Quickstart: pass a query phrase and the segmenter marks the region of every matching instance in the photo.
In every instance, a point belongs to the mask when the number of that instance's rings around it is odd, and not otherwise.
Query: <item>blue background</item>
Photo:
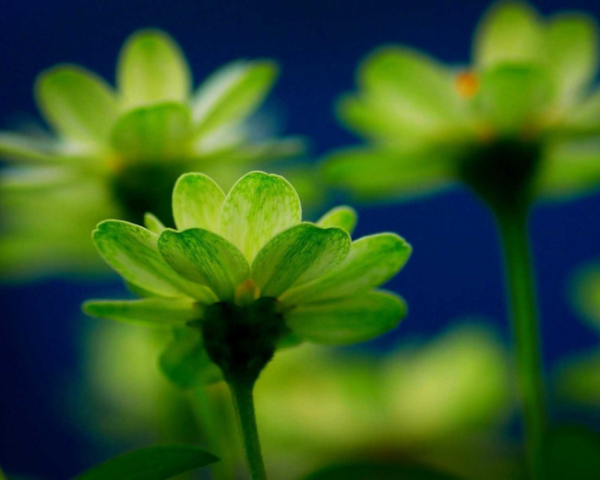
[[[269,100],[271,107],[283,113],[285,133],[311,137],[314,156],[359,141],[336,124],[332,111],[333,101],[339,93],[353,89],[356,63],[372,49],[385,42],[403,43],[426,51],[447,63],[468,63],[472,31],[484,8],[483,2],[449,1],[414,2],[305,0],[297,3],[270,0],[238,1],[145,0],[45,1],[3,2],[0,20],[0,127],[9,128],[20,118],[37,115],[32,96],[33,79],[43,69],[63,61],[81,64],[113,80],[116,56],[123,41],[135,28],[158,27],[167,30],[180,42],[191,63],[197,81],[227,61],[237,58],[269,57],[281,63],[283,75]],[[77,376],[77,333],[82,317],[78,312],[81,301],[119,287],[117,283],[88,285],[62,280],[45,280],[32,285],[0,286],[0,464],[7,470],[53,479],[63,479],[89,466],[95,454],[84,436],[76,431],[61,411],[66,385]],[[456,192],[399,206],[361,207],[358,235],[394,229],[414,245],[414,256],[391,286],[406,297],[412,311],[401,329],[371,346],[376,349],[412,335],[433,336],[462,316],[487,316],[507,340],[501,263],[493,226],[484,208],[465,191]],[[600,255],[600,195],[555,206],[539,206],[534,213],[532,228],[543,324],[546,361],[550,364],[566,354],[597,345],[599,338],[576,318],[569,305],[566,284],[576,268]],[[581,9],[600,16],[600,3],[560,0],[535,3],[545,15],[563,9]]]

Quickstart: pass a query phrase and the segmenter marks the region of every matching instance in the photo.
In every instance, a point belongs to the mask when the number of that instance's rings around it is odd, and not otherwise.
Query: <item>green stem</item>
[[[497,212],[496,216],[502,240],[512,316],[512,324],[516,354],[517,379],[522,404],[527,460],[531,480],[542,480],[544,475],[543,468],[542,445],[545,426],[545,407],[541,353],[538,328],[536,298],[528,232],[528,210],[523,208],[503,213]]]
[[[228,381],[231,390],[233,399],[241,430],[244,448],[252,480],[266,480],[266,473],[262,457],[255,414],[253,393],[254,382],[243,381]]]

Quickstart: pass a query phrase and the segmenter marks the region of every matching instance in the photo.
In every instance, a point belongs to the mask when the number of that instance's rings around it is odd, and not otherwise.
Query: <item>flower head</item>
[[[275,345],[303,339],[324,344],[348,344],[371,339],[395,327],[405,314],[405,303],[395,294],[374,289],[394,276],[406,262],[411,252],[410,246],[395,234],[385,233],[364,237],[352,242],[350,234],[356,219],[354,211],[347,207],[333,209],[316,223],[302,222],[300,201],[293,187],[280,176],[254,172],[243,176],[226,195],[207,175],[195,173],[185,174],[178,180],[173,193],[173,214],[178,230],[166,229],[152,216],[147,217],[147,229],[127,222],[111,220],[100,223],[93,236],[100,255],[128,282],[148,294],[146,299],[130,301],[97,301],[86,303],[86,312],[92,315],[148,325],[176,327],[179,337],[162,357],[163,368],[179,381],[191,357],[208,359],[202,347],[203,338],[224,351],[208,352],[210,357],[234,355],[249,347],[248,358],[253,357],[257,344],[268,344],[266,350],[274,349]]]
[[[466,68],[447,67],[419,52],[401,46],[387,46],[379,49],[363,61],[358,72],[358,92],[340,99],[338,111],[341,121],[371,142],[369,146],[334,152],[324,166],[330,182],[351,190],[364,199],[409,197],[443,189],[464,178],[464,166],[474,158],[504,157],[526,156],[534,159],[536,173],[532,188],[533,193],[549,198],[562,198],[596,188],[600,181],[600,90],[590,94],[590,85],[597,71],[599,53],[596,25],[590,17],[576,13],[562,14],[546,20],[525,4],[514,2],[501,2],[490,9],[478,27],[475,37],[472,64]]]
[[[17,257],[34,257],[38,250],[43,253],[44,245],[27,249],[22,240],[28,234],[22,230],[20,218],[28,215],[27,198],[37,205],[56,203],[64,191],[75,192],[74,197],[89,189],[97,193],[91,213],[88,201],[71,200],[57,217],[77,226],[82,235],[70,235],[72,250],[85,250],[79,242],[96,223],[107,218],[122,218],[141,224],[145,211],[153,211],[171,226],[170,197],[174,183],[181,174],[190,171],[205,171],[229,186],[252,166],[266,160],[296,155],[303,147],[298,139],[258,141],[247,119],[260,105],[277,78],[278,68],[273,62],[265,60],[235,61],[219,69],[193,92],[190,67],[176,42],[161,31],[145,30],[133,34],[126,42],[119,56],[115,89],[93,73],[76,65],[58,65],[42,73],[36,81],[35,96],[41,113],[55,135],[42,137],[9,132],[0,132],[0,156],[15,165],[7,170],[0,184],[7,221],[5,238],[0,241],[0,260],[9,264],[19,246],[28,251]],[[65,238],[58,238],[40,221],[32,224],[45,245],[64,245]],[[94,259],[93,250],[88,241],[85,246]]]

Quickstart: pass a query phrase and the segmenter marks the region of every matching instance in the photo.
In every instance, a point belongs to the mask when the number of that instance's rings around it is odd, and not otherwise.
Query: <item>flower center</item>
[[[463,99],[467,100],[475,96],[479,89],[479,81],[476,75],[469,71],[464,71],[459,73],[455,80],[455,87],[458,93]]]

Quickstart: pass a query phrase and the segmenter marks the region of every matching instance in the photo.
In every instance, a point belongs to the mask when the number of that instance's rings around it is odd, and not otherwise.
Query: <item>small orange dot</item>
[[[465,99],[469,99],[476,95],[478,91],[479,87],[479,81],[477,77],[473,72],[465,71],[458,74],[455,81],[455,86],[460,96]]]

